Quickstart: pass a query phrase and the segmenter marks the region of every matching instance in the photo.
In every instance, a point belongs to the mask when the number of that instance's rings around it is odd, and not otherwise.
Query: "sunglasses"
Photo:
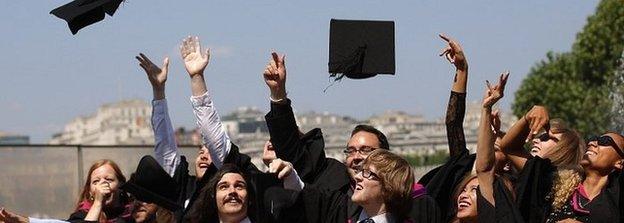
[[[624,153],[610,136],[604,135],[602,136],[595,136],[591,137],[587,140],[588,144],[588,147],[590,142],[597,142],[597,145],[602,146],[611,146],[618,154],[621,158],[624,158]]]
[[[550,135],[548,132],[545,132],[536,137],[540,140],[540,141],[545,142],[549,140],[553,140],[553,141],[557,142],[560,140],[556,138],[555,137]]]

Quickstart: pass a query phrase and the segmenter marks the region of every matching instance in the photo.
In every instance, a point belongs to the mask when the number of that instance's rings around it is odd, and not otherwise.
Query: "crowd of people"
[[[136,57],[153,89],[152,127],[155,135],[154,153],[141,159],[135,172],[128,181],[114,161],[104,159],[91,164],[74,211],[66,220],[42,219],[22,216],[2,208],[0,212],[0,222],[12,223],[23,222],[88,222],[111,223],[134,222],[140,223],[183,222],[199,223],[210,222],[244,223],[249,222],[338,222],[342,223],[453,222],[624,222],[624,136],[613,131],[584,140],[578,132],[559,119],[550,118],[546,107],[536,105],[506,131],[501,129],[499,114],[493,107],[504,95],[509,72],[499,75],[497,83],[485,83],[481,110],[476,153],[471,155],[466,145],[463,128],[469,65],[459,42],[440,34],[446,46],[440,55],[448,60],[455,69],[446,115],[446,127],[449,149],[448,160],[416,181],[414,172],[406,160],[392,151],[392,144],[381,131],[370,125],[359,125],[354,128],[344,150],[345,160],[340,161],[326,156],[322,130],[317,128],[303,134],[298,127],[286,89],[286,57],[273,51],[262,75],[269,90],[270,111],[264,116],[271,137],[264,147],[262,159],[268,170],[264,173],[231,141],[222,124],[207,87],[204,72],[209,63],[210,51],[202,49],[198,36],[185,38],[179,48],[189,77],[192,95],[190,99],[203,144],[198,150],[194,163],[194,175],[189,173],[189,163],[177,148],[174,132],[168,112],[165,85],[168,75],[169,58],[165,58],[160,67],[143,54]]]

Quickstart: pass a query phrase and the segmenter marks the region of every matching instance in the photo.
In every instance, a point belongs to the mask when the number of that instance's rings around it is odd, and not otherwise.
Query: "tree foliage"
[[[515,100],[512,106],[514,114],[520,117],[534,105],[546,105],[552,118],[561,118],[580,131],[584,135],[601,133],[611,126],[610,122],[612,118],[611,112],[613,103],[609,96],[618,66],[618,61],[624,48],[624,0],[602,0],[599,4],[594,15],[590,16],[582,31],[578,33],[571,51],[562,53],[548,52],[545,59],[537,63],[530,71],[515,94]]]

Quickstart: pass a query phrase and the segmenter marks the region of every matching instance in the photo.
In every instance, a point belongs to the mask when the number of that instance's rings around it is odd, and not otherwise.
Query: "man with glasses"
[[[324,151],[325,147],[323,136],[321,130],[317,128],[303,134],[299,131],[291,105],[291,101],[287,98],[285,85],[286,81],[285,55],[280,56],[273,51],[272,56],[263,73],[264,79],[270,91],[271,110],[265,117],[271,138],[271,142],[276,154],[277,158],[291,162],[305,184],[311,184],[329,191],[338,191],[350,197],[353,193],[355,182],[354,177],[363,160],[373,151],[379,149],[389,150],[389,144],[385,135],[374,127],[367,125],[359,125],[355,127],[344,151],[346,158],[343,163],[331,158],[327,158]],[[413,196],[413,206],[410,216],[415,222],[439,222],[438,207],[434,200],[426,194],[420,193]],[[352,202],[348,202],[348,217],[357,217],[361,212],[362,208]]]

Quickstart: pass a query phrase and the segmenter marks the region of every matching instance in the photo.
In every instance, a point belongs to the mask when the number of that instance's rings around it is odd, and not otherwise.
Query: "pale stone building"
[[[51,144],[77,144],[100,145],[124,145],[147,144],[153,144],[154,138],[151,126],[151,105],[147,102],[142,100],[135,99],[106,104],[98,108],[97,113],[86,116],[77,117],[65,125],[62,132],[55,134],[49,142]]]

